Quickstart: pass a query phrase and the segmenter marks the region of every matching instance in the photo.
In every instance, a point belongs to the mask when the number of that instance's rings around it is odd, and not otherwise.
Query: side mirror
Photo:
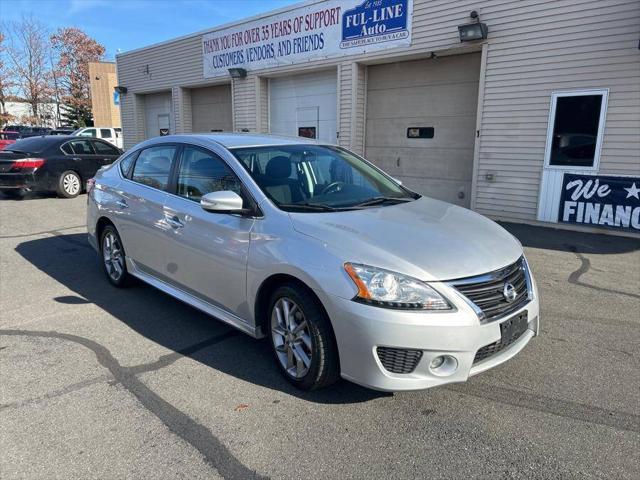
[[[232,191],[217,191],[206,194],[201,198],[200,203],[201,206],[205,211],[221,213],[247,213],[243,208],[243,199],[236,193]]]

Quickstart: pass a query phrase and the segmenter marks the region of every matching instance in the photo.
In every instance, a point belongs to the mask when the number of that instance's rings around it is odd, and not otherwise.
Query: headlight
[[[451,310],[451,306],[442,296],[431,287],[422,281],[397,273],[374,267],[359,264],[345,263],[344,268],[356,285],[358,290],[355,300],[365,303],[389,308],[404,309],[439,310]]]

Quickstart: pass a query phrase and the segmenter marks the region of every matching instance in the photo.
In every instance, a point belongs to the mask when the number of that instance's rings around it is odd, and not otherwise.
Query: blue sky
[[[72,26],[79,27],[106,47],[108,59],[113,59],[118,50],[126,51],[202,30],[226,23],[299,2],[299,0],[0,0],[0,16],[3,21],[17,21],[24,15],[32,14],[53,31],[59,27]]]

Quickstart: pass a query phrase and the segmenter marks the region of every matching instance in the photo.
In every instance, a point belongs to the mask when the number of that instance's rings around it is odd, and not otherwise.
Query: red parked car
[[[9,145],[14,143],[20,138],[20,134],[18,132],[8,131],[0,131],[0,150],[4,149]]]

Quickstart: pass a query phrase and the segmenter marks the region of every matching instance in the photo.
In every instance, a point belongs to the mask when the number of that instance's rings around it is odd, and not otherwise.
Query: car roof
[[[184,134],[156,137],[145,142],[145,145],[149,145],[162,142],[167,142],[176,141],[182,143],[186,143],[190,141],[209,142],[214,142],[228,149],[243,147],[272,146],[279,145],[320,144],[316,140],[299,137],[293,137],[273,135],[249,133],[208,133],[204,134]]]

